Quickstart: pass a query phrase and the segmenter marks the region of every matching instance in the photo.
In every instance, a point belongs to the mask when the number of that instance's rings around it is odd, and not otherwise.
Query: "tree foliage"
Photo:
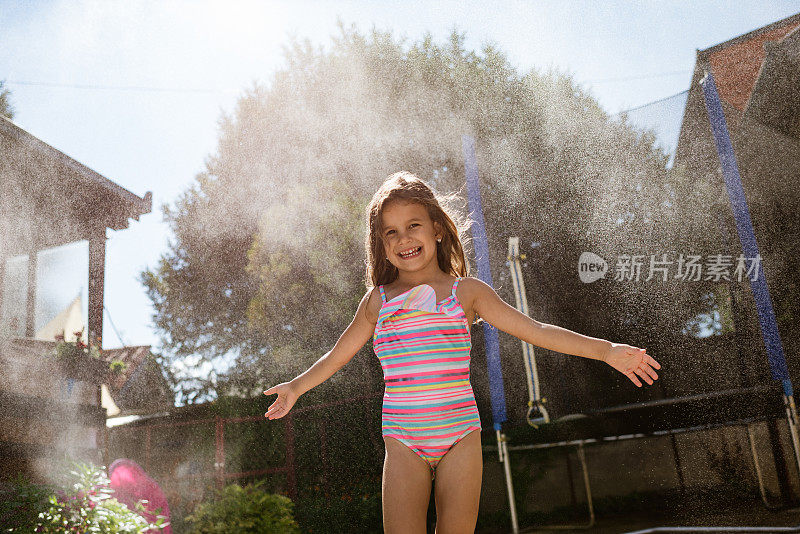
[[[13,119],[14,112],[10,100],[11,93],[5,86],[5,81],[0,79],[0,115],[9,119]]]
[[[495,285],[503,298],[513,303],[505,262],[508,236],[518,235],[528,256],[526,271],[532,317],[583,332],[650,347],[659,330],[676,331],[708,304],[673,284],[601,283],[587,287],[576,276],[577,259],[583,250],[604,254],[646,254],[709,248],[716,233],[702,209],[710,196],[705,186],[666,169],[666,155],[653,148],[654,136],[637,132],[623,120],[613,120],[569,75],[556,71],[520,73],[492,43],[477,52],[465,49],[464,35],[454,31],[447,42],[436,44],[429,35],[414,43],[398,39],[390,33],[343,28],[326,49],[295,41],[285,48],[285,65],[266,83],[255,84],[241,96],[234,111],[219,120],[219,145],[193,186],[163,212],[175,236],[157,266],[141,274],[156,310],[155,322],[163,337],[164,357],[188,403],[207,394],[258,394],[266,386],[292,378],[330,349],[349,322],[364,291],[364,207],[385,176],[402,168],[415,172],[442,193],[465,192],[461,135],[469,132],[476,140]],[[381,370],[368,345],[331,381],[343,397],[364,387]],[[553,376],[571,373],[584,397],[607,384],[612,372],[602,371],[590,380],[582,375],[592,361],[549,361]],[[513,357],[503,360],[520,394],[524,386],[517,339],[503,341]],[[214,368],[189,380],[192,368]],[[479,359],[483,347],[474,342],[473,358]],[[543,245],[530,251],[533,240]]]

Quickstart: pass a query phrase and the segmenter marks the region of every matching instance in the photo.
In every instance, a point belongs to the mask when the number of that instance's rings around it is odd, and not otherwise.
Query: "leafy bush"
[[[49,496],[55,492],[56,488],[50,486],[31,483],[31,481],[19,475],[6,485],[0,493],[0,532],[33,532],[39,520],[39,513],[49,506]]]
[[[65,533],[70,532],[94,532],[108,534],[138,533],[158,531],[168,524],[162,516],[154,523],[149,523],[145,518],[111,496],[114,491],[104,470],[94,465],[78,463],[65,478],[64,489],[55,489],[23,482],[15,483],[14,495],[9,500],[10,508],[3,517],[3,532]],[[139,512],[143,512],[144,508],[141,502],[136,507]]]
[[[289,498],[281,495],[268,493],[262,488],[263,482],[257,482],[243,487],[237,484],[228,485],[217,493],[213,501],[199,504],[191,515],[187,516],[186,521],[194,525],[188,531],[194,534],[256,533],[261,534],[273,533],[278,534],[299,534],[299,528],[292,514],[293,503]]]

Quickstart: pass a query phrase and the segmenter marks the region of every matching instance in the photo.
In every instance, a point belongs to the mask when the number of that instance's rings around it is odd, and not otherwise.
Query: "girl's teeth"
[[[417,249],[415,249],[414,252],[407,254],[399,254],[404,258],[408,258],[417,256],[421,250],[421,248]]]

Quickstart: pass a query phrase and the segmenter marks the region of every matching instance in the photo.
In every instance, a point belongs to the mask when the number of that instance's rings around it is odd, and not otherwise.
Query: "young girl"
[[[409,172],[399,172],[389,177],[373,197],[367,209],[368,229],[366,245],[368,290],[359,304],[355,317],[334,346],[309,369],[291,381],[273,386],[263,393],[279,395],[264,415],[271,420],[285,416],[302,394],[323,382],[348,362],[370,338],[382,366],[385,380],[382,414],[382,433],[386,449],[382,486],[383,521],[385,533],[425,533],[428,503],[434,485],[438,534],[474,532],[477,519],[482,477],[481,425],[469,376],[470,350],[470,327],[477,316],[500,329],[531,344],[558,352],[601,360],[627,376],[638,387],[657,379],[660,366],[644,349],[589,337],[555,326],[535,321],[504,302],[488,284],[469,276],[457,227],[441,206],[430,186]]]

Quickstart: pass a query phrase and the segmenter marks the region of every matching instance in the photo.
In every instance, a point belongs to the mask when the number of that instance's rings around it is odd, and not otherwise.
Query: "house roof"
[[[23,147],[48,159],[60,163],[70,176],[65,177],[78,181],[78,185],[90,192],[109,199],[120,212],[120,218],[108,219],[107,227],[117,230],[127,228],[128,224],[127,219],[132,218],[137,220],[140,215],[152,212],[152,192],[148,191],[142,198],[138,196],[63,153],[25,130],[6,117],[0,116],[0,134],[15,141]]]
[[[779,41],[765,43],[766,55],[761,70],[753,88],[743,117],[769,126],[791,137],[800,138],[800,94],[797,89],[800,85],[800,23]]]
[[[145,346],[134,346],[111,349],[104,349],[102,352],[102,358],[107,361],[120,360],[126,364],[126,369],[109,380],[109,388],[112,393],[118,393],[140,368],[150,353],[150,345]]]
[[[797,134],[784,126],[787,122],[791,124],[799,107],[795,98],[785,98],[784,86],[791,83],[795,78],[783,76],[787,63],[782,62],[786,48],[795,49],[800,23],[800,13],[794,15],[703,50],[697,50],[697,59],[682,120],[675,159],[687,164],[703,160],[700,155],[714,153],[713,138],[704,135],[710,133],[700,81],[711,67],[729,130],[734,137],[746,121],[750,139],[758,139],[761,143],[767,135],[773,143],[780,143],[781,149],[794,151],[798,146]],[[781,87],[772,87],[769,81],[781,78]],[[758,131],[757,135],[752,134],[753,129]]]
[[[752,92],[760,73],[767,54],[765,45],[769,42],[779,42],[794,30],[800,26],[800,13],[789,17],[703,50],[698,50],[698,63],[708,62],[713,70],[715,82],[721,99],[741,112],[745,111]]]

